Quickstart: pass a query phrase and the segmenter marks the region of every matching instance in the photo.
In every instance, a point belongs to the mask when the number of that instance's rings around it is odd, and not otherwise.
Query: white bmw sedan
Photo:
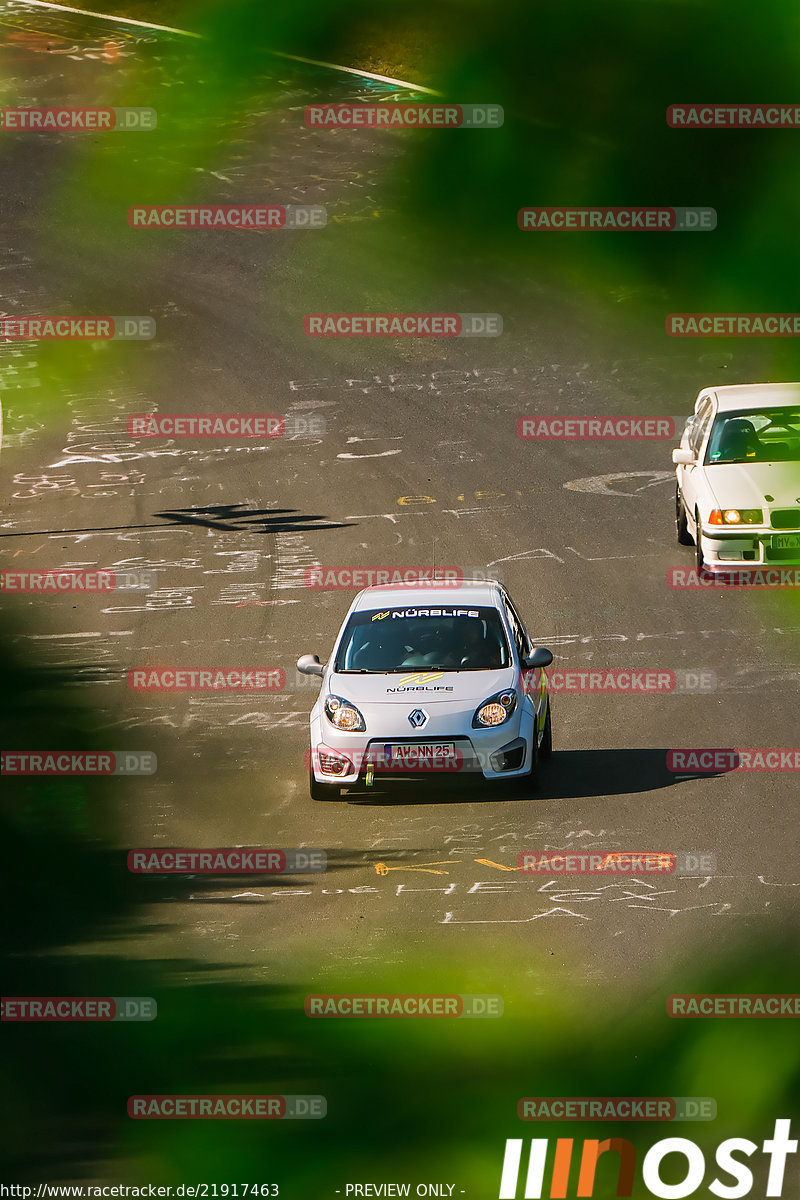
[[[762,569],[768,565],[800,565],[800,382],[725,386],[701,390],[696,402],[694,415],[688,421],[679,447],[671,453],[677,476],[675,500],[677,537],[681,545],[695,545],[698,571],[713,573]]]
[[[367,587],[356,596],[340,630],[327,666],[308,653],[297,661],[299,672],[322,677],[321,691],[310,717],[310,793],[315,800],[338,799],[341,787],[371,786],[375,776],[421,778],[432,772],[463,772],[483,781],[523,778],[530,789],[537,788],[539,759],[549,757],[552,747],[550,706],[545,671],[554,658],[547,648],[535,648],[507,592],[494,580],[445,586],[404,584]]]

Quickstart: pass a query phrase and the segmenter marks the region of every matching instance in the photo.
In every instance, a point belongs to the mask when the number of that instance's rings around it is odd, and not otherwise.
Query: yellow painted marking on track
[[[402,506],[429,504],[434,504],[440,502],[435,498],[425,495],[405,496],[397,498],[397,503]],[[471,500],[485,501],[497,498],[505,498],[510,494],[494,490],[482,490],[478,489],[469,494]],[[456,502],[466,502],[467,494],[462,492],[455,497]],[[520,490],[515,490],[513,494],[521,498],[525,493]]]
[[[390,871],[409,870],[440,875],[448,875],[448,871],[437,870],[433,868],[449,865],[460,865],[463,861],[449,859],[412,866],[408,865],[390,866],[382,862],[373,864],[377,875],[386,876]],[[488,866],[504,872],[518,872],[520,868],[513,866],[509,866],[484,858],[477,858],[472,861],[481,865]]]
[[[404,865],[400,866],[389,866],[382,862],[374,863],[375,873],[381,876],[387,875],[389,871],[404,870],[411,870],[440,875],[446,875],[450,873],[446,871],[430,870],[429,868],[457,863],[461,860],[442,860],[438,862],[423,864],[417,867],[408,866]]]
[[[628,858],[632,857],[643,858],[655,858],[659,860],[657,870],[663,869],[668,874],[668,868],[674,865],[675,855],[669,852],[619,851],[607,853],[600,864],[598,870],[604,870],[606,865],[622,858]]]
[[[500,864],[488,859],[484,859],[476,858],[474,861],[482,865],[490,866],[502,871],[515,872],[520,869],[517,867],[513,867]]]

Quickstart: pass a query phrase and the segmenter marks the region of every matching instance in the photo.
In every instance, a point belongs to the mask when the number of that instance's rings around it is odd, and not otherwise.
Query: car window
[[[351,614],[338,647],[334,669],[338,673],[394,673],[418,670],[480,670],[497,669],[511,665],[512,656],[497,608],[480,606],[473,608],[440,604],[428,607],[404,607],[361,611]]]
[[[705,459],[707,465],[758,462],[800,462],[800,408],[779,408],[732,411],[719,414],[714,424]]]
[[[712,413],[712,403],[710,398],[707,398],[701,406],[693,423],[689,437],[689,446],[695,456],[699,454]]]
[[[529,653],[530,647],[530,642],[524,626],[508,596],[506,596],[505,601],[506,613],[512,633],[518,656],[521,660]]]

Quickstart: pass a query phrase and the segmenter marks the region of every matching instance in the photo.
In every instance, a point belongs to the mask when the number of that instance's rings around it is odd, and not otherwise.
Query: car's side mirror
[[[547,648],[541,647],[537,647],[532,653],[526,656],[523,665],[528,669],[544,668],[552,664],[553,660],[553,655]]]
[[[324,677],[325,666],[320,662],[318,655],[305,654],[299,658],[296,665],[299,672],[306,675]]]
[[[690,465],[694,464],[696,460],[694,454],[690,449],[682,448],[677,448],[672,451],[672,460],[674,465]]]

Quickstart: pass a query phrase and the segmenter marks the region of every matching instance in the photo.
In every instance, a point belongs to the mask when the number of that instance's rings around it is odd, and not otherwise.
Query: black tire
[[[552,755],[552,737],[551,714],[551,703],[548,695],[547,706],[547,711],[542,740],[539,749],[539,758],[543,760],[549,760]]]
[[[699,576],[705,574],[705,565],[702,547],[701,526],[699,511],[696,510],[695,514],[696,526],[696,533],[695,540],[696,552],[695,556],[696,562],[696,569]]]
[[[315,801],[323,801],[338,800],[340,797],[340,789],[338,785],[333,784],[321,783],[316,780],[312,769],[309,769],[309,791],[311,799]]]
[[[680,545],[687,546],[694,544],[694,540],[689,532],[686,511],[676,482],[675,505],[675,514],[677,540]]]

